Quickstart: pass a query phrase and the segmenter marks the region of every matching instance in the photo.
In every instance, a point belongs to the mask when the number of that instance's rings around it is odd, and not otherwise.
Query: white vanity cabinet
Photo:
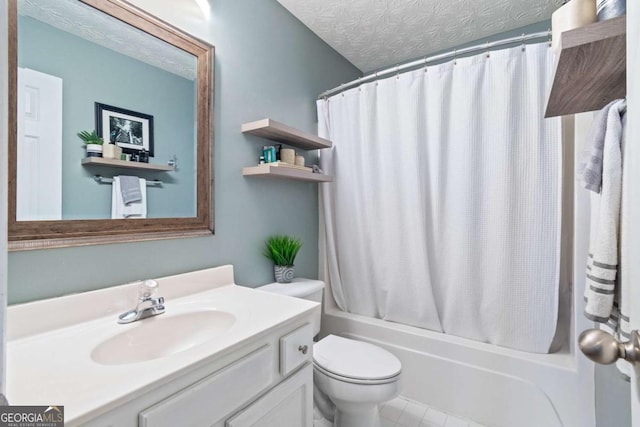
[[[81,423],[88,426],[138,427],[247,427],[251,426],[296,427],[313,426],[313,383],[311,359],[312,347],[312,326],[306,322],[281,327],[262,338],[220,360],[186,373],[179,378],[162,385],[156,389],[101,416]]]
[[[319,318],[320,307],[318,303],[234,285],[232,266],[223,266],[155,279],[165,300],[166,313],[125,325],[117,324],[118,315],[128,308],[139,292],[137,282],[104,289],[9,307],[7,337],[7,396],[14,405],[48,404],[54,402],[64,406],[65,426],[114,427],[165,427],[312,426],[312,323]]]

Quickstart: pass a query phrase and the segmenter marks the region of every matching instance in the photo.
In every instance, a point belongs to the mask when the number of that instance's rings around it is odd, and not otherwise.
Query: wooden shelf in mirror
[[[242,133],[246,133],[290,145],[305,150],[311,150],[329,148],[332,146],[332,142],[328,140],[296,129],[271,119],[267,118],[253,122],[242,124],[241,129]]]
[[[600,109],[613,100],[626,97],[626,16],[622,16],[561,33],[561,50],[556,63],[556,70],[546,110],[545,117],[552,117],[591,111]]]
[[[313,182],[329,182],[333,181],[333,177],[328,175],[309,172],[292,168],[273,166],[266,164],[256,166],[243,168],[243,176],[252,176],[266,178],[272,178],[289,179]]]
[[[88,157],[81,160],[82,166],[96,166],[120,168],[133,169],[152,171],[174,171],[174,166],[146,163],[127,161],[97,157]]]

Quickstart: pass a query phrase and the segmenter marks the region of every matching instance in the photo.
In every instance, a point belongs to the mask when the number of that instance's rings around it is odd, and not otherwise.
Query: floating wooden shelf
[[[271,166],[268,164],[265,164],[256,166],[243,168],[243,176],[252,176],[268,178],[292,179],[313,182],[329,182],[333,181],[333,177],[328,175],[309,172],[297,169],[278,166]]]
[[[622,16],[561,33],[561,51],[556,64],[556,71],[547,106],[545,117],[553,117],[601,109],[612,100],[626,97],[626,16]]]
[[[242,124],[241,129],[242,132],[269,139],[275,141],[284,143],[302,149],[309,150],[329,148],[333,145],[331,141],[296,129],[268,118],[253,122]]]
[[[127,161],[97,157],[88,157],[81,160],[82,166],[97,166],[121,168],[154,171],[173,171],[174,167],[172,166],[137,162]]]

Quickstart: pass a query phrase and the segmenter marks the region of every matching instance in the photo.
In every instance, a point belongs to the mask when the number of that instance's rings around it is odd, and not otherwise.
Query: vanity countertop
[[[132,284],[9,307],[8,313],[7,374],[7,395],[12,405],[65,405],[65,422],[80,422],[110,410],[141,395],[151,389],[176,378],[194,366],[229,354],[252,339],[294,319],[307,316],[319,309],[319,304],[238,286],[233,283],[233,269],[230,265],[158,279],[160,294],[165,297],[166,313],[129,324],[117,324],[117,314],[134,307],[138,285]],[[91,352],[100,344],[129,329],[140,327],[142,323],[201,310],[226,312],[235,316],[235,323],[225,332],[192,348],[171,355],[142,362],[108,365],[98,363],[92,359]]]

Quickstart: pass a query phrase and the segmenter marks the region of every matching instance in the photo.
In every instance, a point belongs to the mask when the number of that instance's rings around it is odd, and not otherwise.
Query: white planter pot
[[[88,157],[102,157],[103,147],[102,145],[96,144],[86,144],[87,156]]]

